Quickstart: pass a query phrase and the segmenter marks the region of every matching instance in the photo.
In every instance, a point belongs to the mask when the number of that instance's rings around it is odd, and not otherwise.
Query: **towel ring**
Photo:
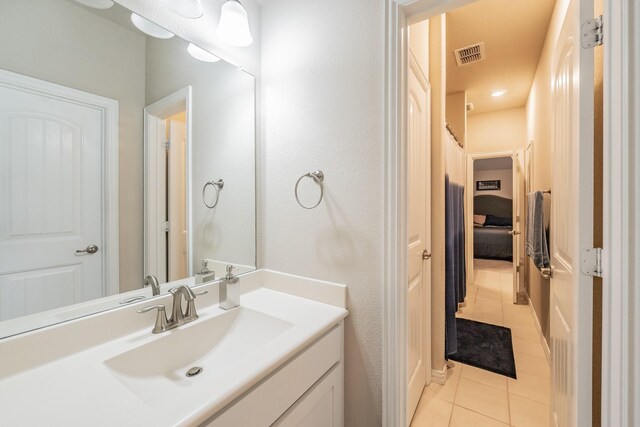
[[[318,170],[303,175],[298,179],[296,183],[294,192],[297,203],[304,209],[313,209],[319,205],[323,199],[324,191],[323,183],[324,179],[324,175],[322,171]],[[320,187],[320,195],[319,199],[315,205],[311,206],[306,206],[302,204],[299,198],[298,192],[298,188],[301,180],[305,178],[310,178],[314,180]]]
[[[208,209],[212,209],[217,206],[219,199],[220,191],[224,186],[224,182],[221,178],[217,181],[208,181],[204,186],[202,192],[202,196],[203,202]],[[208,204],[205,197],[206,188],[211,185],[215,190],[215,199],[212,204]]]

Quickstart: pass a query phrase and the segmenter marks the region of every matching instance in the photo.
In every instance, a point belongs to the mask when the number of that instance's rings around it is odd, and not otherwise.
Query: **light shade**
[[[171,10],[175,13],[185,18],[195,19],[201,17],[203,13],[203,7],[200,0],[161,0],[161,3]]]
[[[249,26],[247,12],[238,0],[228,0],[223,5],[221,9],[221,14],[219,24],[217,29],[217,33],[221,40],[231,45],[242,47],[252,44],[253,40]]]
[[[502,96],[507,92],[504,90],[499,90],[492,92],[491,96],[494,97],[498,97]]]
[[[168,39],[174,37],[174,34],[147,19],[140,16],[132,12],[131,17],[132,23],[141,31],[146,34],[153,37],[163,39]]]
[[[111,0],[76,0],[76,2],[86,6],[98,9],[107,9],[111,8],[114,4],[115,3]]]
[[[192,43],[189,43],[187,50],[190,55],[194,58],[201,61],[206,62],[215,62],[220,61],[220,58],[201,48],[197,46]]]

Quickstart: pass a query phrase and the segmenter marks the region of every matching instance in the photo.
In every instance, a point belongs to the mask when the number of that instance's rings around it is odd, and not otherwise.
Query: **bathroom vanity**
[[[239,276],[240,306],[224,311],[218,305],[218,282],[195,287],[195,293],[208,292],[198,296],[195,301],[199,316],[197,320],[162,333],[151,333],[156,313],[137,313],[149,303],[142,302],[1,340],[0,347],[3,363],[0,367],[0,425],[68,425],[169,426],[177,425],[250,426],[343,425],[343,320],[347,315],[345,286],[264,270],[259,270]],[[170,308],[171,296],[166,295],[153,301]]]

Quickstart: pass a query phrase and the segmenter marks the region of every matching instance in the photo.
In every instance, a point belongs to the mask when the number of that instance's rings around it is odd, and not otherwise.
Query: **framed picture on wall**
[[[500,190],[501,188],[501,180],[478,180],[480,181],[476,181],[476,190],[479,191],[493,191]]]

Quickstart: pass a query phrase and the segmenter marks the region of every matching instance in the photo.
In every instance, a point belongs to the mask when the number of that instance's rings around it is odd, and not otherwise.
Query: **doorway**
[[[396,122],[392,116],[389,122],[390,140],[398,144],[390,146],[388,184],[392,190],[388,205],[395,210],[388,218],[391,226],[389,229],[403,231],[403,226],[397,228],[392,224],[398,224],[393,220],[406,217],[402,209],[406,209],[406,180],[403,176],[407,165],[403,149],[404,133],[398,123],[404,123],[404,118],[407,112],[402,110],[406,104],[401,102],[402,108],[393,103],[404,96],[405,91],[403,78],[406,65],[401,65],[407,56],[402,47],[406,45],[403,30],[407,24],[406,17],[410,16],[408,22],[413,23],[425,18],[430,18],[430,25],[435,22],[440,29],[440,36],[444,35],[447,22],[440,14],[447,8],[443,5],[426,2],[414,2],[406,8],[394,3],[390,5],[389,16],[391,34],[389,58],[397,66],[392,66],[389,73],[389,80],[393,99],[391,112],[401,110],[400,120]],[[593,127],[587,111],[589,104],[586,97],[580,99],[585,99],[585,105],[577,102],[575,97],[566,95],[569,93],[582,93],[586,95],[590,90],[593,96],[593,88],[589,85],[592,78],[588,65],[582,68],[574,63],[581,76],[579,80],[567,81],[572,88],[563,94],[552,89],[565,82],[558,72],[552,75],[551,66],[549,66],[549,77],[542,80],[552,83],[553,88],[545,93],[552,93],[553,100],[547,103],[545,115],[548,111],[549,116],[545,123],[551,124],[551,131],[549,137],[536,140],[536,145],[545,143],[561,141],[565,148],[575,149],[571,144],[578,138],[579,130],[583,131],[585,140],[589,140],[588,130],[589,124]],[[553,409],[549,412],[557,415],[561,420],[560,425],[573,425],[576,419],[582,416],[583,411],[577,411],[575,407],[581,407],[590,402],[586,397],[587,391],[585,386],[581,395],[563,396],[560,389],[555,388],[553,398],[550,402]],[[447,80],[437,73],[437,67],[444,69],[443,62],[449,59],[449,52],[446,45],[436,46],[430,40],[430,48],[436,47],[435,57],[436,63],[430,67],[430,71],[436,69],[436,75],[429,75],[432,86],[433,107],[432,118],[441,115],[431,123],[433,127],[444,133],[444,127],[446,123],[445,114],[434,110],[443,107],[445,103],[440,101],[442,90],[437,84]],[[406,269],[408,264],[401,259],[389,258],[392,264],[388,270],[388,293],[387,304],[392,305],[396,303],[404,304],[406,297],[402,291],[398,292],[394,289],[392,283],[404,284],[407,276]],[[570,366],[562,372],[565,380],[581,382],[590,377],[577,366],[591,363],[581,350],[578,354],[559,354],[554,366]],[[566,0],[572,6],[567,9],[563,7],[555,8],[554,12],[559,17],[554,21],[555,25],[564,23],[568,26],[574,25],[576,21],[591,14],[593,5],[583,0]],[[432,227],[433,265],[439,267],[433,268],[432,279],[433,286],[443,283],[441,258],[442,242],[438,233],[445,228],[435,214],[432,218]],[[439,160],[442,156],[442,151],[438,152],[440,141],[437,139],[432,141],[433,146],[432,175],[434,179],[432,195],[434,199],[432,206],[438,207],[443,205],[439,199],[440,195],[436,189],[442,184],[438,181],[444,176],[442,165]],[[575,256],[565,257],[565,261],[572,265],[572,270],[568,270],[571,277],[567,280],[576,291],[570,295],[565,295],[568,301],[581,298],[582,288],[574,285],[581,280],[580,273],[580,266]],[[432,327],[432,377],[437,378],[433,373],[440,369],[439,360],[443,360],[439,342],[442,337],[438,326],[435,322]],[[576,212],[565,209],[561,212],[554,211],[555,224],[582,224],[588,227],[589,215],[581,216],[579,213],[569,221],[568,217]],[[573,185],[572,196],[578,195],[579,207],[582,203],[589,204],[588,198],[582,199],[583,194],[589,193],[590,179],[584,180],[568,180],[562,184]],[[575,312],[571,313],[574,319],[564,318],[576,328],[587,332],[591,326],[589,322],[581,322],[577,319],[582,318],[588,319],[587,311],[591,308],[587,305],[583,305]],[[394,365],[386,365],[392,371],[384,378],[393,382],[395,378],[406,378],[406,360]],[[393,310],[387,313],[393,315],[388,318],[388,322],[395,327],[403,327],[405,310],[401,306],[396,315]],[[571,60],[580,57],[585,61],[579,64],[587,64],[592,52],[575,49],[570,51],[573,56]],[[560,49],[555,45],[546,48],[557,55],[550,55],[554,67],[558,65],[559,51],[567,52],[566,48]],[[397,243],[399,248],[406,248],[405,236],[395,237],[392,232],[390,243],[392,247]],[[577,111],[578,105],[580,110],[580,116],[562,116],[564,121],[553,119],[563,111]],[[571,234],[568,240],[563,241],[565,251],[568,247],[566,243],[570,241],[572,245],[588,235]],[[589,340],[582,341],[578,344],[577,339],[585,334],[578,334],[573,345],[584,347],[588,355]],[[405,331],[398,335],[400,343],[395,348],[406,349],[404,340],[406,336]],[[438,290],[434,289],[432,293],[433,302],[432,308],[438,307]],[[385,345],[395,340],[386,328]],[[586,165],[593,166],[588,160],[589,153],[587,149],[584,157],[580,157]],[[461,1],[450,5],[449,9],[455,6],[462,6],[473,2]],[[573,340],[571,334],[563,334],[563,340]],[[563,106],[574,105],[577,109],[562,110]],[[562,133],[567,129],[575,129],[578,133],[568,133]],[[578,169],[588,175],[588,168],[583,167]],[[432,319],[440,318],[435,310],[432,315]],[[496,91],[496,97],[503,95],[505,91]],[[574,37],[566,39],[574,41],[578,39],[576,31]],[[385,393],[390,393],[395,396],[393,389],[387,389]],[[492,12],[504,12],[498,8],[493,8]],[[556,215],[560,215],[563,219],[558,223]],[[404,419],[399,425],[405,425],[408,420]],[[544,185],[536,184],[535,188],[540,189]],[[398,418],[393,418],[394,424],[398,424]],[[405,398],[400,392],[400,402]],[[520,139],[524,145],[526,137]],[[393,189],[397,189],[397,194],[393,195]],[[466,124],[461,121],[461,129]],[[448,376],[445,369],[444,380]],[[538,95],[537,102],[545,102],[545,100],[540,101]],[[468,104],[462,103],[463,106],[468,108]],[[576,360],[579,365],[572,365]],[[572,169],[568,169],[564,172],[568,173]],[[589,297],[585,291],[584,297]],[[560,352],[559,347],[554,348]],[[555,37],[549,37],[550,41]],[[400,264],[394,264],[396,260]],[[399,289],[405,289],[403,285]],[[463,134],[461,140],[465,139]],[[555,249],[561,248],[557,245]],[[407,407],[402,405],[402,409]]]
[[[190,244],[191,239],[189,223],[191,222],[190,193],[191,125],[191,88],[187,87],[164,98],[145,108],[145,268],[145,275],[150,274],[155,276],[161,284],[192,275]]]

